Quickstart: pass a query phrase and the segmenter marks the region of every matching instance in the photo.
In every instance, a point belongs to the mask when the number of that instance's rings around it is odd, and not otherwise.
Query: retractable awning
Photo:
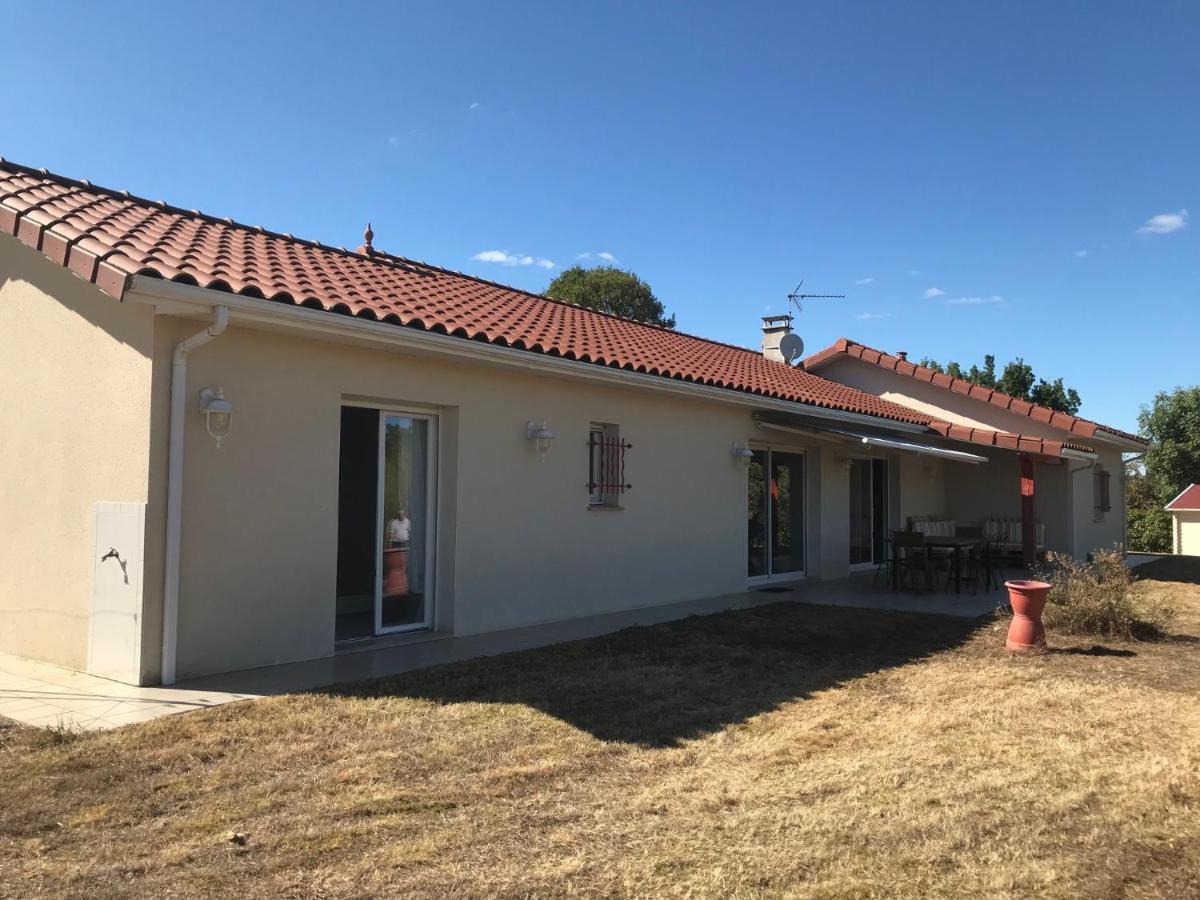
[[[756,415],[755,422],[760,427],[781,431],[856,443],[866,446],[870,446],[942,458],[975,465],[987,463],[989,458],[980,455],[893,437],[889,437],[839,428],[828,427],[817,424],[807,424],[803,427],[776,423]]]

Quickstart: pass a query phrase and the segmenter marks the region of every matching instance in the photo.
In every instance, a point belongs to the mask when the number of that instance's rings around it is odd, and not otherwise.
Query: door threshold
[[[334,655],[343,655],[418,644],[447,639],[453,636],[450,631],[420,630],[344,640],[335,642]]]

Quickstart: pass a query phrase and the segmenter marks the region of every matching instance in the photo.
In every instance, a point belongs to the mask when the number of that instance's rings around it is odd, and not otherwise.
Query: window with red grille
[[[588,477],[589,503],[593,506],[617,507],[620,496],[631,488],[625,477],[625,454],[633,446],[621,438],[618,426],[610,424],[593,424],[589,430],[588,447]]]

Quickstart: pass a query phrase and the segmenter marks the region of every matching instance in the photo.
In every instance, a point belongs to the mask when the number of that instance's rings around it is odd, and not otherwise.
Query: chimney
[[[907,361],[907,351],[900,350],[896,352],[896,357],[901,361]]]
[[[787,362],[779,348],[782,337],[791,331],[792,315],[763,316],[762,336],[762,354],[766,359],[782,363]]]

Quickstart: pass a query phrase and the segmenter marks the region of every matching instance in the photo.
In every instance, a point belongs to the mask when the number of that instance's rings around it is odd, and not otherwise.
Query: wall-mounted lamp
[[[205,414],[207,431],[216,441],[219,449],[222,440],[229,435],[232,427],[232,421],[235,410],[231,403],[224,398],[223,389],[219,387],[216,389],[204,388],[199,393],[201,408]]]
[[[534,443],[540,461],[548,454],[555,435],[544,420],[540,426],[531,419],[527,424],[527,438]]]
[[[753,452],[751,448],[743,444],[735,442],[732,446],[732,453],[734,460],[748,466],[753,457]]]

